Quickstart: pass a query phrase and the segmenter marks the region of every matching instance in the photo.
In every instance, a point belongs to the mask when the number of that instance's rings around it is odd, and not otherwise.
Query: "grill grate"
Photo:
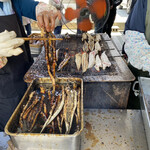
[[[113,80],[113,77],[116,76],[122,76],[120,75],[124,72],[121,72],[121,68],[117,65],[121,62],[118,63],[116,59],[117,58],[112,55],[117,51],[110,40],[109,40],[104,36],[102,36],[102,40],[99,45],[103,45],[102,49],[102,53],[104,51],[106,51],[106,55],[107,55],[112,64],[110,68],[106,68],[106,70],[102,70],[99,72],[96,71],[94,67],[90,69],[89,69],[84,73],[82,73],[81,67],[79,71],[78,72],[75,62],[75,54],[81,51],[82,51],[83,43],[81,40],[81,35],[70,35],[70,37],[69,39],[64,39],[65,38],[61,36],[58,36],[62,38],[65,40],[60,41],[56,41],[56,50],[59,49],[59,58],[57,63],[57,67],[59,66],[60,62],[64,59],[65,53],[68,53],[71,57],[71,58],[68,63],[60,72],[56,72],[56,77],[80,77],[84,79],[84,81],[88,82],[89,81],[98,81],[102,79],[102,78],[105,79],[109,77],[111,77],[112,78],[107,80]],[[37,78],[45,77],[49,77],[47,70],[47,68],[45,58],[45,52],[44,47],[36,62],[34,63],[26,74],[25,77],[25,81],[29,83],[33,80]],[[122,61],[122,59],[119,55],[116,57],[120,58],[119,61]],[[119,78],[117,77],[115,77],[115,80]]]

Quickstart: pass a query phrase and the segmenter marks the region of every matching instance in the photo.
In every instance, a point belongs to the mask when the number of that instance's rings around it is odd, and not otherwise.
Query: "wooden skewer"
[[[58,40],[64,40],[61,38],[42,38],[44,37],[40,38],[42,37],[38,38],[26,38],[22,37],[21,39],[26,40],[24,41],[34,40],[38,40],[42,41],[51,40],[53,41]]]

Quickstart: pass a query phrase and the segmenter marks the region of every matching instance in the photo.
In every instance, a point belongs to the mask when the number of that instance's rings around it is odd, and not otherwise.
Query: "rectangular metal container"
[[[83,131],[83,83],[82,79],[78,78],[58,78],[56,79],[56,83],[69,83],[74,81],[78,83],[81,87],[81,102],[80,100],[81,106],[80,110],[81,118],[80,131],[76,132],[73,134],[67,134],[69,135],[61,134],[47,134],[41,133],[43,134],[37,133],[14,133],[15,128],[17,128],[17,124],[19,119],[20,114],[22,110],[23,105],[26,104],[29,94],[33,91],[34,87],[40,84],[52,84],[50,79],[48,78],[41,78],[36,80],[35,80],[31,83],[26,92],[24,96],[6,125],[5,130],[6,134],[8,134],[11,138],[12,142],[17,149],[20,150],[65,150],[80,150],[80,145],[81,140],[80,140],[82,129]]]
[[[140,77],[139,77],[138,81],[139,79],[140,93],[140,98],[141,110],[143,118],[145,129],[146,134],[147,138],[147,141],[149,149],[150,149],[150,78]]]
[[[83,79],[84,85],[83,94],[84,92],[84,108],[111,109],[122,109],[127,108],[128,98],[130,90],[131,82],[135,80],[135,78],[131,71],[129,69],[127,65],[122,58],[107,34],[101,34],[102,40],[99,44],[103,45],[102,49],[104,52],[105,50],[108,57],[112,64],[111,68],[106,68],[106,70],[102,70],[99,72],[95,71],[94,68],[88,69],[87,72],[83,73],[82,72],[77,70],[75,65],[74,57],[71,57],[70,61],[61,72],[56,72],[56,76],[59,77],[78,77]],[[81,39],[81,35],[69,35],[70,39],[59,41],[56,42],[56,49],[60,49],[59,56],[61,60],[63,55],[65,51],[73,55],[81,50],[83,46],[83,43]],[[44,48],[34,64],[31,67],[25,76],[25,82],[29,83],[33,80],[40,77],[48,77],[47,69],[46,65],[45,56],[45,51]],[[59,61],[58,64],[59,66]]]

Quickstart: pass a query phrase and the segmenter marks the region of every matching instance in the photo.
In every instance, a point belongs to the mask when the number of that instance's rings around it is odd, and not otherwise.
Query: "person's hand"
[[[54,29],[57,25],[58,20],[61,20],[61,15],[60,11],[55,8],[54,6],[43,3],[39,3],[36,7],[36,16],[38,23],[39,28],[42,29],[43,29],[48,32],[53,31]]]
[[[18,46],[21,46],[24,42],[24,40],[20,38],[16,38],[16,33],[14,31],[8,32],[6,29],[4,32],[0,33],[0,57],[7,57],[16,56],[22,53],[24,51]]]

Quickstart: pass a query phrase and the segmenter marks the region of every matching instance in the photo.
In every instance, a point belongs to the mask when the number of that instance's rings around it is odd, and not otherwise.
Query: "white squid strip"
[[[106,67],[110,67],[111,65],[111,63],[108,58],[106,54],[105,53],[104,51],[101,55],[102,64],[103,66],[103,70],[107,69],[106,68]]]
[[[88,55],[85,51],[82,55],[82,71],[83,73],[87,71],[88,67]]]
[[[100,55],[96,55],[96,62],[95,66],[94,66],[97,71],[100,71],[100,67],[102,67],[102,62],[99,56]]]
[[[81,53],[77,53],[75,56],[75,60],[78,71],[79,71],[82,63],[82,54]]]
[[[89,53],[89,63],[88,68],[92,68],[94,66],[95,62],[96,61],[95,56],[97,53],[97,51],[95,50]]]

